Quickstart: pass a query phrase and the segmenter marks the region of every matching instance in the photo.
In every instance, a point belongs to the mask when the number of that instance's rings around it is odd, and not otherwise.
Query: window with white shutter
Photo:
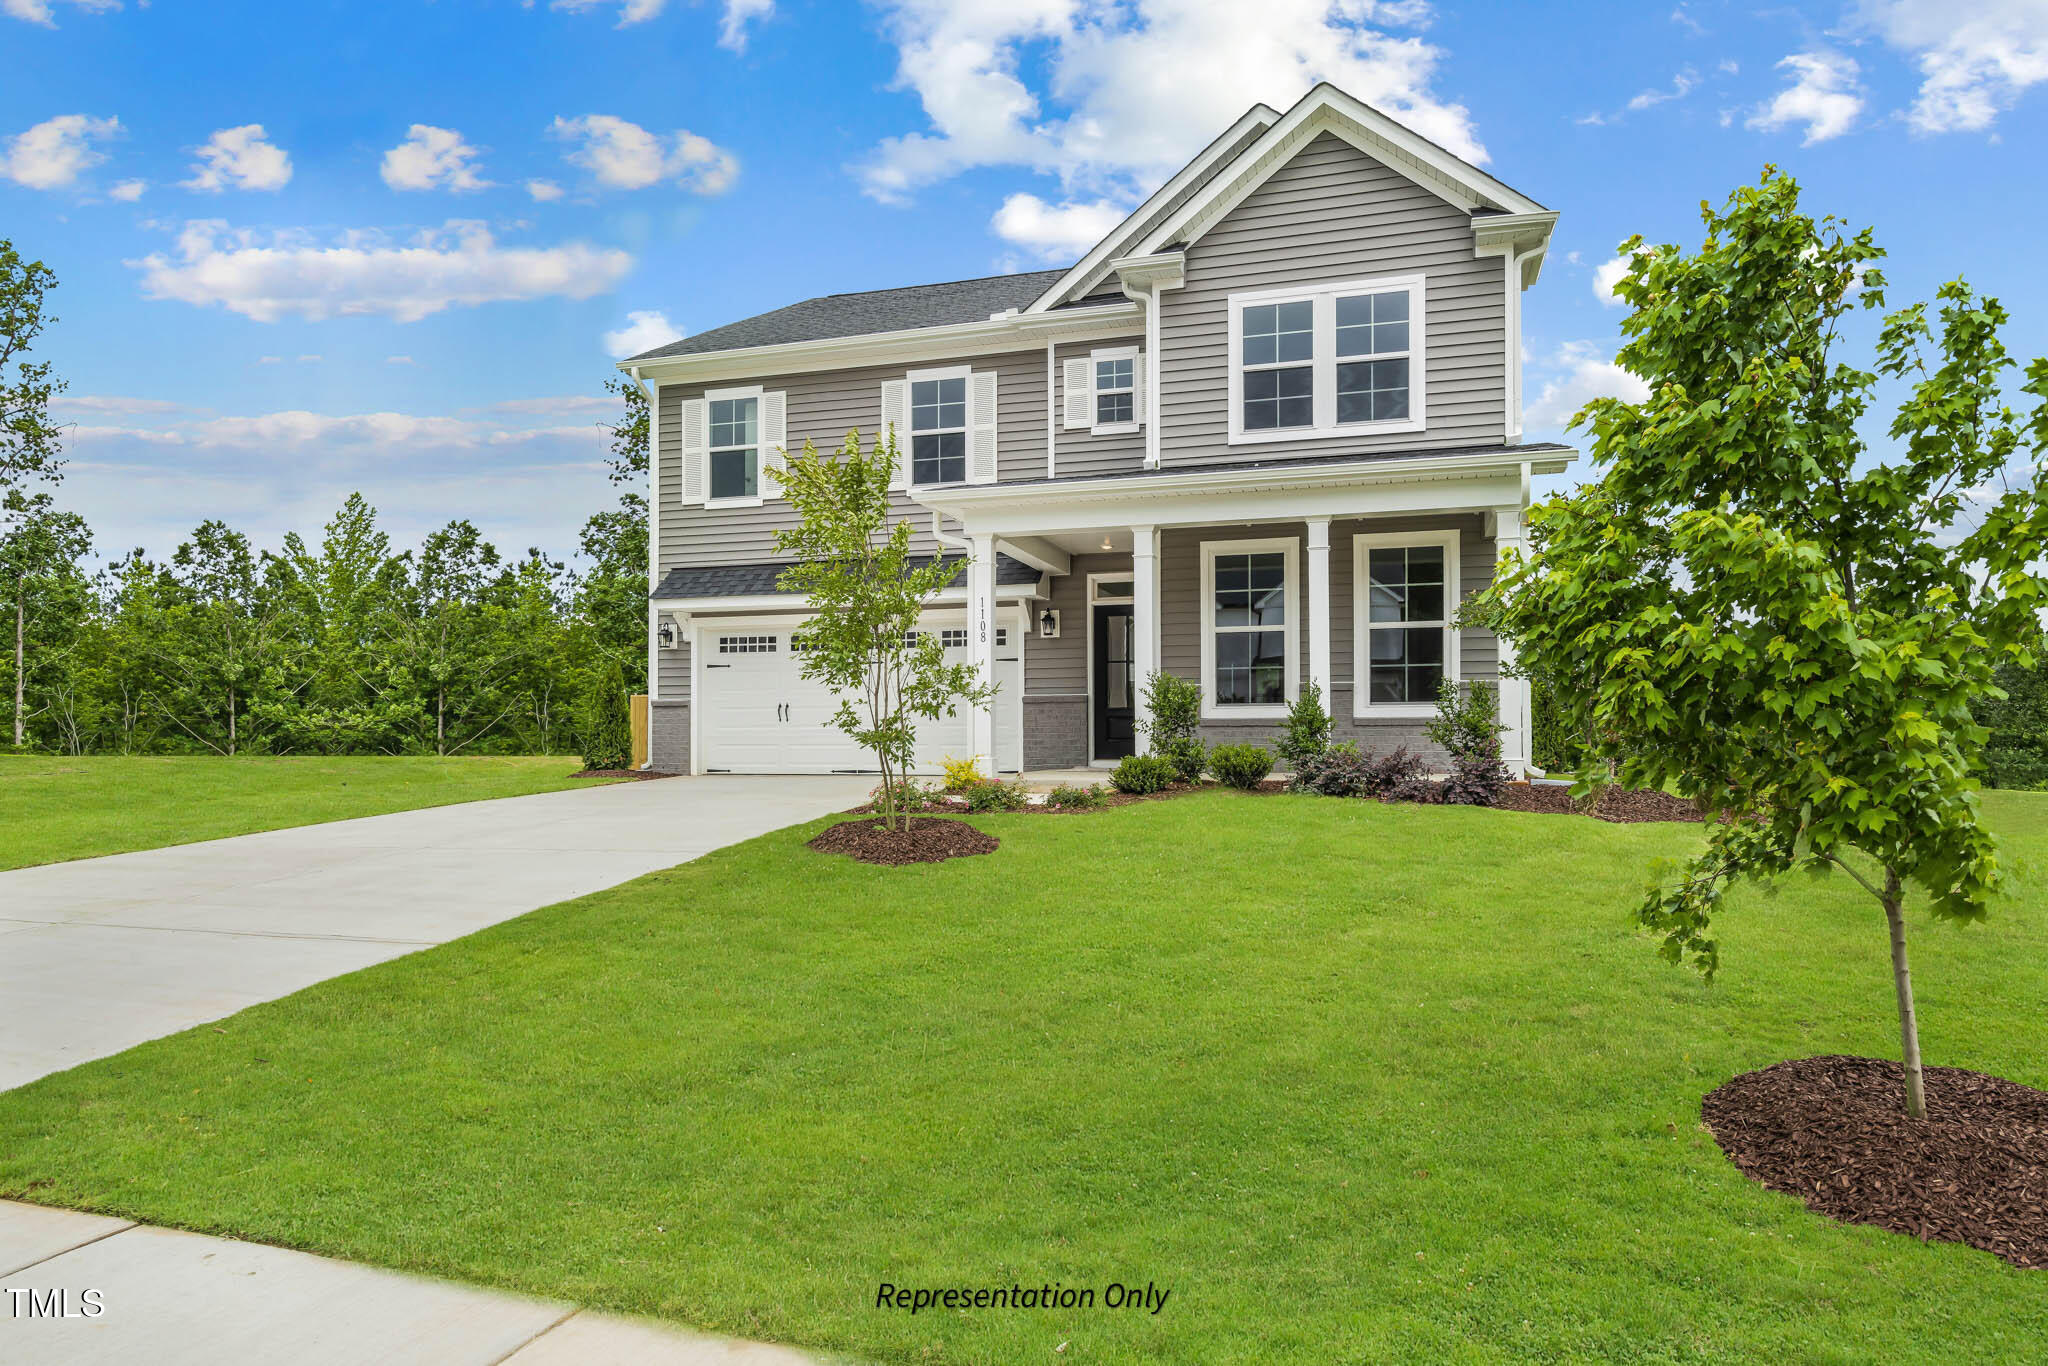
[[[761,494],[765,498],[780,498],[783,490],[774,472],[787,453],[787,408],[786,393],[782,391],[765,391],[760,396],[760,436],[759,477]]]
[[[762,428],[763,393],[759,386],[709,390],[705,396],[707,424],[706,459],[706,506],[758,506],[762,500],[763,433]]]
[[[1063,365],[1064,390],[1063,425],[1068,429],[1091,428],[1094,424],[1094,406],[1092,382],[1093,364],[1089,357],[1074,357],[1066,360]]]
[[[998,477],[998,373],[993,370],[973,371],[968,379],[970,391],[967,476],[969,482],[977,484],[995,483]]]
[[[1137,347],[1127,346],[1098,349],[1092,352],[1088,361],[1093,391],[1089,427],[1094,434],[1115,434],[1137,430],[1144,421],[1144,375],[1143,356]]]
[[[685,399],[680,402],[680,420],[679,425],[682,465],[682,501],[685,506],[698,506],[706,502],[707,424],[707,405],[704,399]]]
[[[877,441],[886,442],[893,435],[897,450],[896,474],[891,488],[904,488],[908,483],[911,437],[908,409],[908,383],[904,380],[889,380],[881,384],[881,430]]]

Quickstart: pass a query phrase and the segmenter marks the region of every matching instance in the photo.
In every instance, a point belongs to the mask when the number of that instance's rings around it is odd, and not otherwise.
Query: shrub
[[[1400,781],[1385,791],[1382,799],[1389,802],[1410,802],[1420,804],[1439,804],[1445,801],[1444,790],[1440,784],[1422,776],[1419,772]]]
[[[1366,765],[1365,781],[1360,795],[1384,797],[1396,790],[1423,779],[1424,765],[1402,745],[1383,757],[1369,760]]]
[[[922,811],[945,805],[939,788],[910,778],[895,781],[896,806],[901,810]],[[886,784],[877,784],[869,794],[869,803],[879,811],[882,807]]]
[[[619,663],[612,661],[595,675],[583,702],[582,755],[586,768],[594,770],[619,770],[628,768],[632,758],[632,739],[626,687]]]
[[[1199,737],[1201,692],[1197,684],[1164,671],[1155,671],[1147,680],[1144,695],[1147,718],[1139,721],[1139,728],[1149,738],[1151,751],[1171,763],[1180,782],[1197,783],[1206,765],[1205,746]]]
[[[1154,755],[1130,755],[1123,758],[1112,772],[1110,782],[1121,792],[1138,795],[1147,795],[1163,790],[1178,777],[1174,764],[1164,758]]]
[[[1424,727],[1428,736],[1446,750],[1451,762],[1451,773],[1441,788],[1441,800],[1447,804],[1495,806],[1510,776],[1501,761],[1497,702],[1494,689],[1485,683],[1472,683],[1461,696],[1458,688],[1445,688],[1439,695],[1437,715]]]
[[[1491,738],[1483,744],[1479,754],[1455,757],[1450,773],[1441,786],[1441,800],[1446,804],[1492,807],[1498,805],[1503,789],[1510,780],[1510,775],[1500,760],[1498,738]]]
[[[947,755],[942,760],[942,768],[944,775],[944,791],[956,793],[965,793],[983,781],[977,759],[971,757],[963,759]]]
[[[1023,809],[1027,804],[1027,790],[1020,781],[984,780],[966,790],[967,808],[971,812],[1014,811]]]
[[[1370,759],[1360,753],[1354,742],[1345,741],[1329,745],[1319,754],[1305,757],[1296,763],[1291,781],[1291,789],[1298,792],[1337,797],[1359,796],[1367,784]]]
[[[1062,783],[1052,788],[1047,795],[1046,806],[1062,810],[1077,810],[1098,807],[1104,802],[1104,793],[1099,785],[1082,786]]]
[[[1325,754],[1330,746],[1332,719],[1322,702],[1322,691],[1317,683],[1310,681],[1302,684],[1298,698],[1290,710],[1274,748],[1291,769],[1299,770],[1303,765]]]
[[[1215,747],[1209,754],[1209,766],[1220,781],[1229,786],[1245,790],[1255,788],[1272,770],[1273,757],[1264,747],[1251,744],[1227,744]]]

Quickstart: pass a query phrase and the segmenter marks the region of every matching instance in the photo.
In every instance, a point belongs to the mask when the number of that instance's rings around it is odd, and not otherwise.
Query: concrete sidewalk
[[[0,1090],[276,998],[324,979],[431,946],[555,902],[597,891],[744,839],[856,805],[872,786],[866,777],[717,777],[634,782],[447,806],[0,873]]]
[[[695,1335],[650,1322],[578,1311],[571,1306],[377,1270],[294,1251],[153,1227],[93,1215],[0,1201],[0,1362],[57,1366],[144,1361],[156,1366],[224,1366],[285,1362],[295,1366],[490,1366],[581,1366],[809,1366],[818,1359],[780,1346]]]

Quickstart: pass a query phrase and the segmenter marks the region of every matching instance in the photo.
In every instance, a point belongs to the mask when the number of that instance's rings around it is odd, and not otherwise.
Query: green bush
[[[1147,719],[1141,720],[1138,727],[1149,737],[1151,751],[1171,763],[1180,781],[1195,784],[1206,766],[1206,749],[1199,737],[1201,694],[1198,684],[1159,670],[1147,679],[1144,696]]]
[[[1302,684],[1298,698],[1290,710],[1274,748],[1291,769],[1298,771],[1306,764],[1323,755],[1329,748],[1333,722],[1322,701],[1322,690],[1317,683],[1310,681]]]
[[[1020,781],[984,780],[966,790],[967,807],[970,812],[1014,811],[1023,809],[1027,804],[1027,790]]]
[[[2048,665],[2038,664],[2029,669],[2006,663],[1999,668],[1995,682],[2007,695],[2003,700],[1985,696],[1973,703],[1972,710],[1977,722],[1989,731],[1980,759],[1980,773],[1987,786],[1996,788],[2039,789],[2048,786]]]
[[[1271,772],[1274,757],[1263,747],[1251,744],[1227,744],[1216,746],[1209,754],[1209,766],[1220,781],[1229,786],[1245,790],[1253,789]]]
[[[583,701],[582,756],[586,768],[594,770],[621,770],[630,767],[632,742],[628,697],[622,671],[618,663],[613,661],[595,675]]]
[[[1047,793],[1046,806],[1062,810],[1075,810],[1088,809],[1100,806],[1105,799],[1100,785],[1083,786],[1068,784],[1058,784]]]
[[[944,773],[944,791],[963,794],[983,780],[978,759],[972,756],[962,759],[950,755],[942,757],[942,769]]]
[[[1111,774],[1110,781],[1116,789],[1127,794],[1146,795],[1161,791],[1175,781],[1179,775],[1173,763],[1162,757],[1154,755],[1130,755],[1123,758]]]
[[[1439,697],[1437,715],[1424,726],[1426,734],[1445,749],[1450,759],[1450,775],[1438,790],[1443,803],[1456,805],[1495,806],[1510,776],[1500,759],[1500,726],[1494,689],[1489,685],[1476,682],[1468,685],[1462,696],[1456,688],[1445,688]]]

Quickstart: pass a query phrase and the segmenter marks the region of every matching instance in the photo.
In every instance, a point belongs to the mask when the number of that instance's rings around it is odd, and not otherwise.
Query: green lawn
[[[1896,1043],[1881,914],[1849,886],[1795,882],[1775,899],[1745,892],[1727,917],[1719,985],[1665,965],[1626,919],[1648,858],[1691,848],[1696,831],[1561,817],[1221,793],[1076,817],[977,816],[1005,844],[994,856],[905,869],[875,869],[806,851],[799,827],[377,967],[0,1096],[0,1193],[271,1242],[895,1362],[1693,1361],[2038,1361],[2048,1334],[2048,1279],[1969,1249],[1829,1223],[1741,1178],[1698,1125],[1699,1097],[1735,1072],[1815,1052],[1891,1055]],[[1981,928],[1934,927],[1916,916],[1915,972],[1928,1059],[2048,1085],[2041,884],[2030,880]],[[909,1286],[1133,1283],[1171,1288],[1164,1311],[877,1310],[880,1281]],[[2048,850],[2048,798],[1993,794],[1986,803],[2017,849]]]
[[[131,757],[0,756],[0,870],[425,807],[550,791],[594,781],[571,779],[582,763],[574,757]]]

